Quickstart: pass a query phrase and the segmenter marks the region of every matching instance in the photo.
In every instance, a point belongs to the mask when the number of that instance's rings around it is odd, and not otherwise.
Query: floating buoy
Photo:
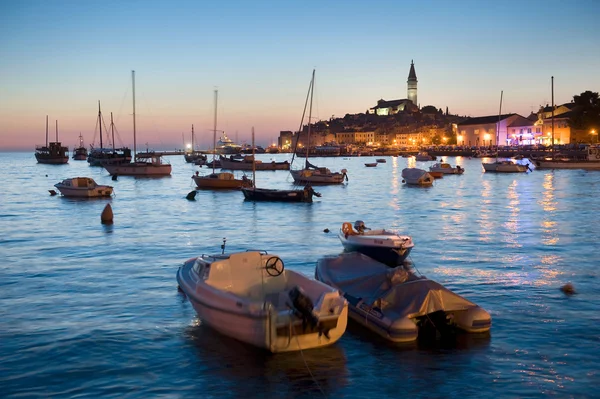
[[[566,283],[568,284],[563,285],[560,289],[563,293],[567,295],[571,295],[575,294],[575,290],[572,284],[570,283]]]
[[[54,190],[48,190],[51,196],[53,196],[57,195],[57,192]]]
[[[331,231],[327,228],[325,228],[324,231],[324,233],[328,233]]]
[[[117,174],[113,174],[112,176],[112,180],[115,181],[117,181],[118,177]]]
[[[110,204],[107,204],[104,209],[101,215],[101,223],[104,224],[112,224],[113,222],[113,213],[112,208]]]
[[[190,192],[189,192],[186,197],[186,199],[190,200],[191,201],[195,200],[195,197],[197,192],[195,190]]]

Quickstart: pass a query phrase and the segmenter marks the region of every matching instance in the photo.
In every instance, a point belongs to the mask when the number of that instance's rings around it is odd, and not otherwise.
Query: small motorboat
[[[378,158],[380,159],[376,159],[376,162],[381,163],[386,163],[386,159],[382,158]]]
[[[491,316],[487,311],[436,282],[415,274],[402,266],[391,268],[361,253],[354,252],[342,254],[336,257],[326,257],[318,260],[314,277],[320,281],[340,290],[348,302],[350,318],[386,339],[395,342],[410,342],[429,332],[439,333],[443,336],[454,333],[460,330],[471,333],[485,333],[491,329]]]
[[[333,344],[344,334],[347,325],[348,307],[347,302],[336,289],[297,272],[285,269],[282,258],[264,251],[249,251],[229,254],[205,255],[187,260],[177,271],[177,280],[180,288],[187,297],[202,321],[221,333],[238,340],[276,353],[321,347]]]
[[[426,171],[422,169],[416,168],[404,168],[402,172],[403,183],[410,185],[427,186],[432,186],[434,178]]]
[[[110,197],[113,193],[113,187],[106,185],[98,185],[92,178],[86,177],[76,177],[74,178],[66,179],[61,182],[53,185],[59,190],[63,196],[70,197],[79,197],[83,198],[100,197]]]
[[[435,179],[443,178],[444,173],[439,171],[429,171],[428,173]]]
[[[513,162],[509,160],[497,160],[494,162],[490,162],[488,163],[482,162],[482,166],[485,172],[508,173],[524,173],[531,170],[527,164],[520,164]]]
[[[365,166],[368,167],[376,167],[378,163],[376,162],[372,163],[365,163]]]
[[[436,160],[436,157],[426,152],[419,152],[415,157],[416,161],[429,161]]]
[[[429,167],[429,171],[432,172],[440,172],[444,174],[460,174],[464,173],[465,169],[457,165],[453,168],[449,163],[441,161],[443,162],[438,162]]]
[[[403,263],[410,253],[414,245],[411,237],[406,235],[401,235],[393,231],[382,229],[371,229],[365,226],[363,221],[359,220],[354,223],[354,228],[350,222],[344,222],[341,227],[338,235],[344,248],[348,252],[357,251],[388,265],[394,267]]]

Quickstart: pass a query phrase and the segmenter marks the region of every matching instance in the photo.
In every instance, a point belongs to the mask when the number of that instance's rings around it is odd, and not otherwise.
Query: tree
[[[573,101],[575,105],[569,123],[570,127],[575,129],[588,130],[595,129],[597,132],[600,127],[600,101],[599,94],[588,90],[578,95],[573,95]]]

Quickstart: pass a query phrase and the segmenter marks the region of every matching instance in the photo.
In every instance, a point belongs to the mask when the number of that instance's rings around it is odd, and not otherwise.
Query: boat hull
[[[172,168],[170,164],[164,164],[156,165],[144,163],[113,165],[104,164],[102,165],[110,175],[127,176],[166,176],[171,174]]]
[[[286,275],[282,277],[295,283],[303,282],[317,288],[316,283],[320,284],[317,289],[337,297],[344,304],[337,316],[329,317],[327,334],[314,330],[311,326],[303,325],[302,320],[298,319],[290,309],[278,309],[268,300],[248,300],[230,292],[217,289],[203,282],[193,269],[197,259],[190,259],[177,271],[177,280],[180,288],[189,300],[201,321],[222,334],[254,346],[268,350],[274,353],[294,351],[327,346],[336,342],[346,330],[348,313],[347,302],[342,299],[336,291],[320,282],[314,281],[310,282],[306,277],[294,272],[285,271]]]
[[[223,173],[214,173],[209,175],[201,176],[194,176],[192,177],[196,185],[200,189],[239,189],[243,187],[251,187],[252,183],[250,179],[244,178],[240,179],[230,178],[227,179],[219,178]]]
[[[359,252],[391,267],[395,267],[402,264],[410,254],[411,251],[414,246],[412,239],[408,236],[400,236],[384,230],[376,230],[376,234],[370,234],[371,232],[360,234],[353,233],[348,235],[340,228],[338,236],[346,252]]]
[[[291,170],[290,172],[296,184],[342,184],[347,178],[346,173],[322,173],[317,170],[307,169],[300,170]]]
[[[506,173],[522,173],[527,172],[530,168],[526,165],[524,165],[513,163],[482,163],[485,172]]]
[[[54,157],[49,156],[49,157],[41,155],[36,154],[36,159],[38,163],[43,164],[67,164],[69,159],[68,156]]]
[[[246,200],[257,201],[293,202],[304,202],[309,203],[313,202],[313,193],[307,190],[280,190],[272,189],[250,188],[242,188],[242,191]]]
[[[249,171],[253,170],[253,166],[252,161],[241,160],[239,161],[228,159],[225,157],[220,158],[221,167],[222,169],[235,170],[242,170]],[[290,165],[288,161],[281,162],[277,162],[273,161],[271,162],[256,162],[255,166],[255,170],[259,171],[270,170],[290,170]]]
[[[53,185],[59,190],[63,196],[70,197],[88,198],[99,197],[110,197],[113,193],[113,187],[105,185],[98,185],[93,179],[85,177],[78,177],[70,179],[66,179],[61,182]]]
[[[600,170],[600,161],[571,161],[567,160],[563,161],[557,160],[550,161],[540,160],[536,160],[532,162],[534,163],[538,169],[573,169],[596,170]]]

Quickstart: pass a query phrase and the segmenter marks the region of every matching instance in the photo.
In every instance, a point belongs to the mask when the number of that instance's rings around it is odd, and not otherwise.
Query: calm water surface
[[[483,174],[480,159],[448,158],[467,169],[463,176],[445,176],[429,188],[405,187],[400,180],[401,169],[416,162],[405,158],[386,157],[387,163],[369,169],[363,166],[375,158],[316,158],[313,163],[348,170],[349,181],[346,185],[318,187],[323,196],[312,204],[245,203],[241,192],[198,191],[195,202],[184,198],[194,188],[191,177],[195,170],[208,171],[185,163],[182,156],[167,157],[173,166],[172,177],[148,179],[121,177],[113,182],[105,171],[78,160],[59,166],[37,164],[32,153],[0,153],[3,181],[0,200],[0,396],[12,398],[139,397],[197,398],[341,397],[348,398],[401,397],[598,397],[600,348],[600,300],[597,241],[600,236],[600,172],[570,171],[537,171],[515,175]],[[416,245],[410,258],[419,271],[487,309],[494,319],[490,336],[460,336],[455,340],[392,346],[352,324],[341,340],[329,348],[272,355],[220,335],[199,322],[190,304],[178,293],[175,275],[178,266],[189,257],[218,252],[223,238],[227,237],[227,250],[263,249],[281,255],[287,267],[312,277],[317,259],[343,250],[335,233],[344,221],[364,220],[367,226],[392,228],[413,236]],[[116,188],[112,199],[76,200],[48,194],[56,182],[75,176],[87,176]],[[257,187],[290,188],[293,183],[287,171],[257,172]],[[107,202],[114,208],[114,226],[101,225],[100,215]],[[569,281],[578,293],[568,298],[558,289]],[[289,159],[288,154],[264,155],[261,159]]]

